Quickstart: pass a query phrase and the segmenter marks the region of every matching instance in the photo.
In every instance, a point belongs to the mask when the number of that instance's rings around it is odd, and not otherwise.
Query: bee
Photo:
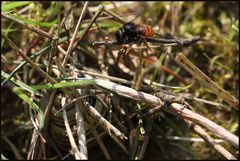
[[[117,44],[121,45],[124,44],[129,44],[134,43],[141,39],[142,38],[148,37],[152,37],[154,35],[154,31],[152,27],[148,25],[142,24],[140,25],[129,22],[125,24],[115,33],[115,36]]]
[[[194,43],[199,41],[200,40],[204,40],[198,36],[188,39],[161,38],[154,38],[154,32],[153,27],[150,26],[145,24],[140,24],[142,25],[131,23],[133,22],[129,22],[125,24],[119,29],[119,30],[115,32],[115,40],[110,41],[94,42],[93,41],[92,45],[108,45],[106,46],[113,45],[117,45],[130,44],[130,46],[135,43],[141,40],[146,44],[147,48],[151,51],[150,47],[148,46],[147,42],[158,43],[163,44],[178,45],[186,47],[184,46],[189,46]]]

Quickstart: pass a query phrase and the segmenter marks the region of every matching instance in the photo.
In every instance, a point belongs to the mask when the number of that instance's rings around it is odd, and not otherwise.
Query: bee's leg
[[[130,43],[128,48],[126,50],[126,54],[132,49],[132,45],[135,43],[131,42],[133,43]]]
[[[121,56],[128,53],[131,48],[131,46],[127,47],[127,46],[123,44],[120,50],[119,50],[117,58],[115,64],[118,64],[119,61]]]
[[[149,51],[152,53],[152,50],[149,45],[145,38],[142,36],[141,37],[142,39]]]
[[[120,59],[123,54],[125,54],[126,50],[126,46],[122,45],[122,46],[118,53],[115,63],[115,67],[117,67]]]

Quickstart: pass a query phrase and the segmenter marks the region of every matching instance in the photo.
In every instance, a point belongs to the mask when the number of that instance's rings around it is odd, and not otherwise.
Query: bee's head
[[[124,44],[125,38],[126,37],[125,34],[125,30],[121,28],[115,33],[115,37],[118,44]]]

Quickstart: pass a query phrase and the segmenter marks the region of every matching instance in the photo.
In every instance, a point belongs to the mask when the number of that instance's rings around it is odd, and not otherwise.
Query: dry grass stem
[[[75,42],[76,37],[80,26],[83,18],[86,12],[86,10],[88,6],[89,2],[87,1],[86,1],[82,10],[81,14],[79,18],[75,29],[70,43],[68,47],[66,55],[63,61],[62,66],[65,67],[67,60],[72,51],[74,42]]]
[[[204,129],[188,120],[185,120],[190,127],[192,127],[193,130],[200,136],[209,144],[217,151],[227,159],[229,160],[236,159],[233,155],[222,146],[213,139]]]
[[[82,113],[79,109],[79,104],[75,103],[76,116],[77,130],[78,139],[79,149],[80,153],[81,151],[82,157],[81,159],[85,159],[84,160],[88,159],[88,154],[86,142],[86,138],[84,126],[84,118]]]
[[[164,107],[163,109],[175,115],[179,115],[184,118],[202,126],[206,128],[212,132],[219,137],[227,141],[236,147],[238,147],[239,143],[239,138],[228,131],[224,128],[218,125],[212,121],[190,110],[185,108],[180,104],[176,103],[172,103],[170,107]],[[102,80],[96,80],[96,84],[103,88],[108,90],[113,91],[122,96],[136,100],[141,100],[153,107],[160,106],[164,106],[164,102],[155,96],[149,94],[144,92],[139,92],[131,88],[120,85],[110,82]]]
[[[221,87],[218,85],[213,81],[199,69],[186,57],[185,57],[183,53],[178,53],[175,59],[177,63],[190,73],[194,78],[198,79],[201,84],[202,84],[207,88],[211,89],[214,93],[225,101],[230,105],[236,109],[239,110],[239,100],[237,99],[226,91]]]
[[[121,139],[127,139],[127,137],[115,127],[104,118],[99,113],[98,111],[87,102],[84,102],[85,106],[87,107],[86,110],[89,111],[89,112],[93,118],[97,120],[100,125],[107,131],[110,136],[115,135],[115,136],[120,138]]]
[[[71,146],[72,150],[71,148],[73,154],[75,157],[75,159],[81,159],[85,158],[85,155],[81,153],[79,152],[81,151],[79,151],[73,136],[70,126],[68,122],[66,110],[64,108],[63,110],[63,115],[64,123],[67,133]]]

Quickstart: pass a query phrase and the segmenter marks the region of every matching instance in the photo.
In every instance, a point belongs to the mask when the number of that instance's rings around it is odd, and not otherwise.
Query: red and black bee
[[[137,42],[140,38],[148,37],[152,37],[154,34],[153,28],[151,26],[143,24],[142,25],[138,25],[130,22],[125,24],[124,23],[123,27],[118,30],[115,34],[116,40],[118,45],[119,44],[128,44]]]
[[[153,37],[154,33],[153,27],[149,26],[150,25],[140,24],[142,25],[131,23],[133,22],[129,22],[125,24],[119,29],[119,30],[115,32],[115,40],[107,42],[106,41],[102,42],[94,42],[93,45],[112,45],[116,44],[120,45],[127,44],[133,44],[141,40],[145,40],[144,41],[149,49],[150,49],[147,44],[146,42],[160,43],[163,44],[171,44],[175,45],[188,46],[200,40],[202,40],[199,36],[191,38],[192,39],[168,39],[164,38],[162,39]]]

